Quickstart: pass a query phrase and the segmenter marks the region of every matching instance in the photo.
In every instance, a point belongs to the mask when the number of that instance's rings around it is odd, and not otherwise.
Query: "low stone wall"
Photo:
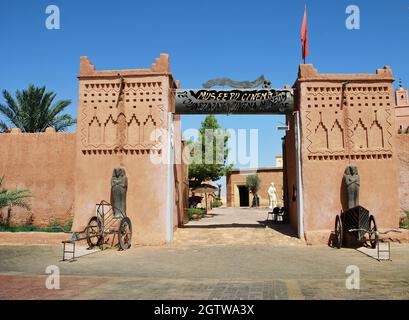
[[[62,241],[70,239],[70,234],[63,233],[61,232],[57,233],[41,232],[0,232],[0,245],[5,245],[12,246],[21,245],[25,246],[34,245],[55,245],[61,246]]]
[[[24,224],[31,221],[34,225],[47,226],[53,218],[65,223],[73,219],[74,187],[75,143],[75,133],[57,133],[50,131],[43,133],[17,133],[14,129],[12,133],[0,134],[0,145],[2,146],[0,154],[0,176],[4,176],[3,187],[10,190],[16,188],[27,188],[31,190],[33,198],[29,200],[31,207],[31,211],[16,207],[11,210],[11,224]],[[1,213],[4,218],[7,213],[4,208]]]

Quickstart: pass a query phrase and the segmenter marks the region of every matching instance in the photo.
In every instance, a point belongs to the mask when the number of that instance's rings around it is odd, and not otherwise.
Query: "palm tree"
[[[28,189],[21,189],[17,188],[13,190],[9,191],[8,189],[2,188],[0,191],[0,210],[7,207],[9,208],[5,222],[8,226],[11,219],[11,207],[16,206],[21,207],[30,210],[30,206],[26,201],[27,199],[32,197],[31,191]],[[0,188],[4,179],[4,176],[0,176]]]
[[[60,100],[52,104],[56,95],[53,91],[46,92],[46,87],[36,87],[30,84],[27,89],[21,91],[17,90],[15,94],[15,100],[7,90],[3,90],[3,96],[7,104],[0,104],[0,113],[4,115],[10,125],[21,129],[22,132],[43,132],[48,127],[53,127],[57,131],[63,131],[69,127],[76,123],[76,119],[67,114],[60,114],[71,102],[70,100]],[[4,132],[8,131],[9,127],[7,123],[0,120],[0,129]]]
[[[259,192],[261,180],[259,176],[256,174],[254,175],[250,175],[246,177],[246,185],[247,187],[253,195],[253,200],[252,207],[258,207],[259,205],[258,190]]]

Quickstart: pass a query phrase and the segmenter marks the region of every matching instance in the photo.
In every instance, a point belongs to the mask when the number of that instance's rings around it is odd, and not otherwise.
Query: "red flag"
[[[307,25],[307,10],[305,5],[305,8],[302,25],[301,29],[301,33],[302,51],[302,57],[304,61],[304,65],[305,64],[305,60],[308,55],[308,44]]]

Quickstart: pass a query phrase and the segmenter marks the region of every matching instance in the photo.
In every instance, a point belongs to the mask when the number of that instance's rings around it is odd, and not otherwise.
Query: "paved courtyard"
[[[79,248],[82,256],[76,262],[61,262],[61,245],[0,245],[0,299],[213,299],[409,299],[409,245],[392,245],[392,261],[379,262],[354,249],[333,249],[326,246],[308,246],[288,235],[290,231],[281,226],[278,230],[258,223],[266,218],[262,211],[220,209],[215,212],[216,216],[192,223],[177,233],[175,242],[169,245],[152,247],[135,247],[123,252],[113,249],[102,251],[87,251],[84,246]],[[46,268],[51,264],[59,267],[61,276],[60,290],[50,290],[45,288]],[[360,268],[360,290],[346,290],[346,268],[352,264]]]
[[[210,212],[208,216],[198,221],[192,221],[182,228],[179,228],[175,233],[173,246],[186,246],[199,245],[203,246],[210,245],[241,245],[262,244],[275,246],[290,245],[288,246],[301,245],[305,245],[304,241],[297,238],[295,233],[289,225],[277,224],[273,224],[272,221],[267,221],[267,215],[268,209],[232,208],[218,208]]]

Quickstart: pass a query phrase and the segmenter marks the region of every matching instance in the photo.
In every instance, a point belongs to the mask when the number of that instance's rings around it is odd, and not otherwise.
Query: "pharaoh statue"
[[[269,208],[272,209],[276,207],[277,207],[278,203],[277,198],[277,191],[274,182],[272,182],[268,190],[269,200]]]
[[[126,213],[126,195],[128,183],[127,182],[127,178],[125,173],[125,169],[121,168],[114,168],[111,181],[111,200],[113,208],[115,218],[119,218]]]
[[[359,199],[360,179],[357,167],[353,165],[351,165],[346,167],[344,174],[344,180],[346,188],[347,202],[348,209],[354,208],[355,207],[359,205]]]

